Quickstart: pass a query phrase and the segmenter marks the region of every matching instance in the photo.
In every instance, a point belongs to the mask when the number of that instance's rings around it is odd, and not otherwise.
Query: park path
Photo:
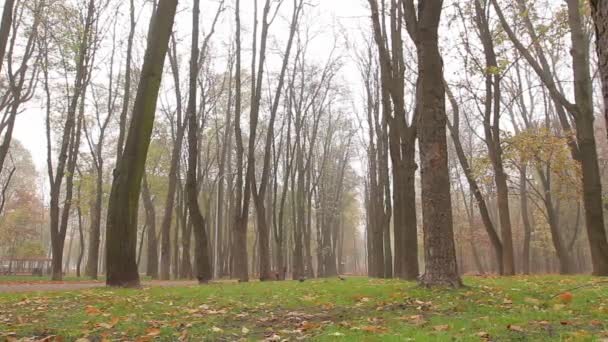
[[[35,292],[58,291],[69,291],[103,287],[106,286],[104,282],[92,282],[54,282],[32,283],[0,283],[0,293],[20,293]],[[191,286],[198,284],[196,281],[145,281],[141,284],[146,287],[168,287]]]

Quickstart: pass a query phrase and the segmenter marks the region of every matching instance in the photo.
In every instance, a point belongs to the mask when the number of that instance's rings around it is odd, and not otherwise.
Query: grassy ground
[[[154,340],[177,341],[291,340],[348,341],[532,341],[547,340],[606,341],[608,337],[608,287],[600,278],[546,276],[548,277],[465,278],[466,288],[459,290],[423,289],[410,282],[361,278],[318,280],[239,284],[218,284],[181,288],[153,288],[140,290],[98,289],[58,293],[0,294],[0,336],[32,337],[61,336],[64,342],[86,337],[90,341],[123,340],[150,341]]]
[[[0,278],[0,284],[11,283],[42,283],[51,281],[51,276],[44,276],[38,277],[40,276],[22,275],[14,275],[8,276],[2,275]],[[88,277],[65,276],[63,279],[64,282],[92,281],[92,279]]]

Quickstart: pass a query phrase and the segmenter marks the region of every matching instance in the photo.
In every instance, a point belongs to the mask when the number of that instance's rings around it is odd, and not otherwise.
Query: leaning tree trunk
[[[158,7],[152,19],[138,90],[133,109],[131,122],[124,150],[121,159],[117,161],[108,208],[106,249],[107,247],[107,285],[111,286],[132,287],[137,287],[140,283],[136,260],[137,229],[138,209],[141,184],[153,127],[157,101],[169,39],[173,25],[178,0],[160,0]]]
[[[8,41],[13,19],[13,11],[15,0],[5,0],[2,18],[0,25],[0,71],[1,71],[7,46]]]

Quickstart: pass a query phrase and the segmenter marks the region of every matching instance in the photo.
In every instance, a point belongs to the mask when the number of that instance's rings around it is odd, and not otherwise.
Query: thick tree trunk
[[[107,278],[106,282],[108,286],[136,287],[140,284],[136,261],[137,222],[139,199],[142,179],[153,127],[157,100],[170,35],[172,30],[178,0],[159,0],[158,9],[152,17],[145,56],[130,126],[123,153],[116,166],[108,208],[107,230]]]
[[[604,103],[604,119],[606,123],[607,134],[608,132],[608,2],[604,0],[590,0],[591,8],[591,13],[594,20],[596,36],[596,40],[595,42],[598,58],[599,71],[602,83],[602,91]]]
[[[85,267],[85,274],[93,279],[97,279],[98,275],[99,253],[100,236],[101,216],[103,197],[103,177],[102,170],[97,170],[96,180],[95,197],[93,206],[91,208],[92,212],[91,217],[91,227],[89,235],[89,245],[87,263]],[[99,155],[97,156],[101,157],[103,156]]]
[[[415,161],[415,136],[409,136],[409,142],[400,147],[403,152],[400,162],[393,167],[393,203],[395,209],[393,213],[395,232],[395,276],[408,280],[414,280],[419,276],[418,257],[418,245],[417,222],[416,206],[415,175],[417,168]],[[393,156],[393,162],[397,161],[398,156]],[[399,149],[397,146],[390,149]]]
[[[577,142],[579,146],[583,173],[583,197],[585,205],[585,214],[587,225],[587,231],[593,264],[593,275],[608,276],[608,242],[605,228],[602,201],[602,188],[594,129],[594,115],[592,95],[592,83],[590,71],[590,62],[587,42],[580,13],[582,9],[579,0],[568,0],[568,16],[571,29],[572,51],[574,78],[574,88],[575,98],[578,110],[575,116]]]
[[[421,190],[425,255],[425,272],[420,278],[420,283],[424,286],[443,286],[460,287],[462,283],[459,275],[455,250],[449,173],[446,134],[445,89],[443,79],[443,64],[438,45],[438,29],[442,8],[442,0],[419,5],[419,17],[415,41],[418,55],[418,64],[417,107],[419,117],[418,126],[421,168]]]

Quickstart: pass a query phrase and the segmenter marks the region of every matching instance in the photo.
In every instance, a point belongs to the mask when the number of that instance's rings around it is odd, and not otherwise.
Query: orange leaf
[[[560,302],[565,303],[563,304],[567,304],[573,301],[573,296],[570,292],[567,292],[560,294],[559,297]]]
[[[85,309],[85,312],[89,315],[98,315],[102,313],[103,312],[99,309],[95,307],[91,306],[87,306]]]
[[[161,330],[158,328],[150,328],[146,330],[147,336],[148,336],[152,337],[157,336],[161,334]]]

